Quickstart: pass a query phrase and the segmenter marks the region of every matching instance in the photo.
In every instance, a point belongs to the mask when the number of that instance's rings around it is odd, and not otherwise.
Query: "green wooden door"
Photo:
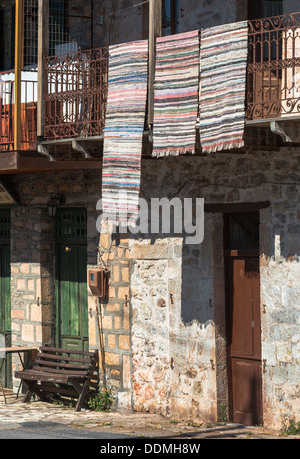
[[[0,323],[1,345],[5,342],[5,346],[11,346],[11,295],[10,288],[11,290],[10,275],[10,212],[8,208],[4,210],[0,210]],[[0,375],[1,382],[4,387],[11,388],[12,386],[12,374],[11,355],[6,355],[6,359],[0,359],[0,366],[1,370]]]
[[[85,209],[79,209],[59,209],[57,217],[57,344],[59,347],[80,350],[88,350],[88,315],[87,292],[87,250],[86,227],[86,213]]]

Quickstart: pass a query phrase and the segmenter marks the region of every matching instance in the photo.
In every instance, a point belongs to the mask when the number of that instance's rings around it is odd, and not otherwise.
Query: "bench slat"
[[[35,371],[41,374],[46,373],[52,373],[60,375],[74,375],[79,376],[77,375],[84,376],[88,377],[88,372],[86,371],[68,370],[52,368],[43,368],[34,364],[33,369]]]
[[[73,364],[68,364],[61,362],[46,361],[42,359],[37,358],[34,363],[44,367],[50,366],[48,367],[59,367],[69,369],[79,370],[84,371],[88,371],[90,367],[90,365],[84,365],[86,366]]]
[[[45,374],[31,372],[31,373],[20,375],[19,376],[17,372],[15,377],[18,377],[26,381],[46,381],[56,383],[67,383],[68,381],[68,376],[63,376],[62,374],[59,378],[59,376],[54,374],[49,374],[43,373]]]
[[[91,360],[90,358],[79,358],[67,356],[63,356],[59,355],[45,353],[43,352],[39,352],[36,358],[43,358],[59,360],[67,361],[76,362],[84,364],[89,364]]]
[[[93,352],[85,351],[65,349],[47,346],[41,346],[40,350],[45,351],[57,352],[61,353],[72,354],[84,355],[92,357],[96,354]]]
[[[44,392],[62,393],[68,393],[68,390],[60,391],[59,384],[68,385],[70,390],[74,391],[74,387],[78,394],[78,401],[75,409],[79,412],[88,395],[88,389],[93,381],[99,381],[97,368],[98,358],[98,350],[91,352],[70,350],[47,346],[41,346],[38,354],[33,364],[33,368],[15,372],[15,377],[24,381],[28,387],[24,401],[30,401],[31,395],[35,392],[42,400],[46,400]]]
[[[87,379],[86,375],[70,373],[72,374],[66,373],[59,373],[48,371],[50,372],[42,372],[35,370],[29,370],[28,373],[25,369],[24,372],[19,372],[23,374],[21,374],[17,376],[15,377],[19,377],[24,380],[35,380],[40,381],[63,382],[67,382],[72,378],[80,380],[85,380]],[[19,373],[17,372],[16,372],[16,376]]]

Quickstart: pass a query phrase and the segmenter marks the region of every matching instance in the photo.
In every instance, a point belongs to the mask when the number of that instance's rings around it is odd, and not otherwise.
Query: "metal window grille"
[[[71,37],[70,31],[75,23],[84,21],[84,28],[90,30],[90,37],[88,45],[83,47],[92,47],[92,2],[84,6],[84,15],[75,14],[73,11],[74,6],[67,0],[50,0],[49,5],[49,55],[52,56],[61,52],[57,52],[59,45],[65,44],[63,52],[74,51],[74,41],[78,42],[78,48],[82,47],[80,41],[81,37],[74,32]],[[23,44],[24,66],[27,71],[31,69],[36,70],[38,47],[38,0],[24,0],[24,39]]]
[[[60,44],[69,42],[70,40],[68,31],[67,10],[68,5],[66,0],[60,1],[51,0],[49,6],[49,55],[56,55],[56,46]]]
[[[27,70],[36,69],[37,60],[38,44],[38,0],[24,0],[24,43],[23,47],[24,63],[24,68]]]
[[[0,241],[5,240],[10,238],[10,210],[8,209],[0,209]]]
[[[57,238],[58,242],[65,242],[69,240],[78,241],[82,240],[86,240],[87,235],[86,224],[87,220],[86,209],[80,208],[74,208],[72,209],[58,209],[57,218]]]

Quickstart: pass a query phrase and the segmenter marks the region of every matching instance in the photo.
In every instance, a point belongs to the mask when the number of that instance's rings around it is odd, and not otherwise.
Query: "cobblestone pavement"
[[[300,435],[296,436],[285,436],[278,432],[271,431],[261,427],[251,427],[228,423],[224,424],[196,423],[166,418],[157,414],[118,412],[94,412],[87,409],[77,413],[74,409],[62,407],[57,405],[33,400],[30,404],[23,403],[20,398],[10,395],[5,403],[3,397],[0,397],[0,430],[6,430],[30,423],[55,423],[74,428],[87,430],[91,432],[102,432],[106,433],[130,435],[135,438],[195,439],[290,439],[295,438],[300,439]]]

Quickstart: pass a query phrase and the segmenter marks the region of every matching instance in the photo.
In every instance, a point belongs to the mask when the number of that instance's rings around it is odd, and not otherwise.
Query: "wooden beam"
[[[254,202],[232,203],[204,203],[204,211],[210,213],[233,213],[254,212],[264,208],[268,208],[270,205],[270,201],[257,201],[259,202]]]
[[[23,174],[45,172],[54,172],[68,170],[102,170],[102,160],[61,161],[50,161],[45,157],[34,152],[24,152],[10,151],[10,152],[1,152],[0,174],[4,175],[17,174]]]
[[[155,74],[156,52],[156,38],[161,36],[162,22],[162,0],[149,0],[149,69],[148,92],[148,125],[150,129],[152,129],[154,112],[154,84]]]
[[[44,71],[44,57],[48,56],[49,50],[49,0],[39,0],[38,3],[38,93],[37,116],[37,138],[43,138],[44,118],[44,94],[46,89],[46,85]]]
[[[14,90],[15,94],[14,101],[14,149],[17,150],[21,148],[21,73],[23,66],[23,10],[23,0],[16,0],[15,5],[15,86]]]

